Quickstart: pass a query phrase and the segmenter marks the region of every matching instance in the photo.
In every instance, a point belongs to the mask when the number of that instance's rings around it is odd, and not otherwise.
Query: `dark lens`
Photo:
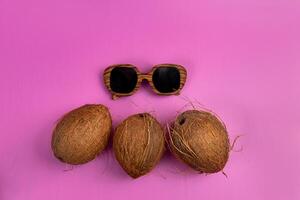
[[[137,74],[134,68],[126,67],[116,67],[111,71],[110,78],[110,86],[112,91],[119,93],[129,93],[133,91],[136,86],[137,82]]]
[[[175,91],[179,89],[180,85],[180,74],[177,68],[173,67],[159,67],[154,71],[153,75],[152,80],[155,87],[159,92],[164,93],[170,93]]]

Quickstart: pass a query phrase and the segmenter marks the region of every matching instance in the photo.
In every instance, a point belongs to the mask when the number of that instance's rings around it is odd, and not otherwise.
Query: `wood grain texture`
[[[187,72],[185,68],[183,66],[176,64],[171,64],[165,63],[167,64],[161,64],[155,65],[149,73],[143,74],[137,69],[137,67],[131,64],[118,64],[112,65],[105,69],[103,76],[105,86],[106,86],[109,91],[112,95],[112,99],[116,99],[123,96],[129,96],[133,94],[139,89],[141,84],[143,80],[147,80],[151,87],[154,92],[159,95],[179,95],[186,81],[187,76]],[[180,74],[180,84],[179,89],[173,92],[166,93],[162,93],[157,90],[154,85],[152,78],[155,71],[155,70],[160,67],[173,67],[177,68]],[[117,67],[123,67],[132,68],[136,71],[137,75],[137,80],[136,87],[129,93],[121,93],[115,92],[111,89],[110,82],[111,71]]]

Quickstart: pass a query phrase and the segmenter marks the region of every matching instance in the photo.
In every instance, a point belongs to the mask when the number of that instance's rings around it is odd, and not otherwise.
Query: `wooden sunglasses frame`
[[[104,82],[107,88],[112,95],[112,99],[116,99],[123,96],[129,96],[135,93],[140,87],[143,80],[147,80],[152,89],[156,94],[161,95],[179,95],[186,81],[187,73],[186,69],[182,66],[177,64],[161,64],[155,65],[149,73],[144,74],[139,71],[136,66],[135,66],[131,64],[114,64],[116,65],[112,65],[105,69],[103,76],[104,80]],[[117,67],[121,67],[132,68],[136,71],[137,75],[137,82],[135,87],[131,92],[127,93],[121,93],[115,92],[111,89],[110,82],[111,71]],[[160,68],[161,67],[171,67],[175,68],[179,71],[180,77],[180,84],[179,88],[175,91],[167,93],[162,93],[158,91],[155,87],[152,79],[154,71],[158,68]]]

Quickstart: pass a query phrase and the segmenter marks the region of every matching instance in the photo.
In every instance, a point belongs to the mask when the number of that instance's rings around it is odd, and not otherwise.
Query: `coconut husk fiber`
[[[69,112],[59,121],[55,128],[53,132],[52,141],[52,149],[56,157],[63,162],[76,165],[85,163],[90,161],[94,159],[98,154],[102,152],[107,145],[109,137],[111,131],[112,123],[111,116],[107,107],[100,105],[85,105]]]
[[[141,113],[129,117],[122,122],[116,127],[113,140],[113,148],[116,159],[129,176],[136,178],[146,174],[154,168],[161,158],[165,150],[163,129],[159,123],[154,117],[147,113]]]
[[[216,116],[209,112],[194,110],[188,110],[179,115],[171,126],[169,132],[169,145],[172,153],[180,160],[187,164],[194,169],[202,173],[214,173],[222,171],[229,157],[230,145],[229,139],[225,125]]]

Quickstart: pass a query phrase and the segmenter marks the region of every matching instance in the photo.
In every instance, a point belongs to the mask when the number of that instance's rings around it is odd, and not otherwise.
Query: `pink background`
[[[131,0],[47,0],[0,0],[0,128],[1,132],[0,149],[0,200],[6,200],[27,199],[25,200],[108,199],[170,199],[174,200],[191,199],[228,199],[232,200],[275,199],[293,200],[300,199],[300,106],[299,102],[300,98],[300,1],[294,0],[155,0],[151,1]],[[63,171],[71,168],[56,160],[52,155],[50,147],[51,133],[57,119],[69,110],[87,103],[103,103],[110,108],[115,125],[130,114],[146,111],[154,111],[154,115],[164,124],[173,119],[176,114],[187,102],[183,97],[193,100],[197,99],[200,103],[218,113],[227,125],[231,139],[240,134],[245,135],[238,142],[236,150],[243,146],[243,151],[239,153],[233,152],[225,169],[228,179],[220,173],[207,176],[194,173],[167,153],[155,169],[147,176],[134,180],[125,174],[113,157],[111,146],[95,160],[85,165],[75,167],[69,171]],[[113,63],[135,63],[143,72],[147,72],[155,64],[168,62],[182,64],[188,68],[188,80],[181,96],[158,97],[147,87],[143,87],[133,96],[112,101],[102,82],[102,72],[105,67]]]

